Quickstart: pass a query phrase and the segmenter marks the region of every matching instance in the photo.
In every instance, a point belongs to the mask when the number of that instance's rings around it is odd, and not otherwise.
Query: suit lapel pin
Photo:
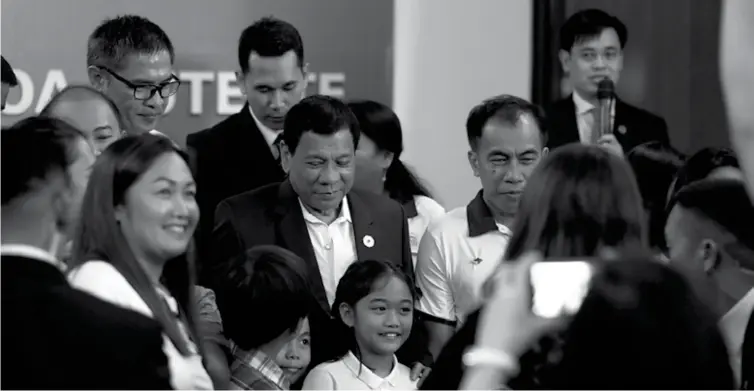
[[[623,135],[625,134],[627,130],[625,125],[620,125],[618,128],[618,132]]]
[[[374,246],[375,242],[373,237],[369,235],[365,235],[363,238],[363,243],[367,248],[371,248]]]
[[[475,258],[471,263],[475,266],[480,264],[483,260],[480,258]]]

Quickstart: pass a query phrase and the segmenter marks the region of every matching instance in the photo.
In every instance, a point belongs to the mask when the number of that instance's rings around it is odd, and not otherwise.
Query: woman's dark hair
[[[338,321],[339,326],[343,329],[343,335],[349,335],[337,348],[336,360],[342,357],[350,351],[360,358],[360,352],[353,330],[344,323],[340,313],[340,305],[345,304],[354,309],[357,303],[377,288],[377,284],[386,283],[390,277],[396,277],[405,282],[409,289],[414,302],[418,296],[411,276],[405,274],[401,268],[392,262],[379,260],[365,260],[352,263],[338,283],[335,299],[332,308],[332,313]]]
[[[668,194],[675,178],[684,161],[684,155],[664,143],[655,141],[639,145],[630,151],[626,156],[628,161],[632,168],[638,183],[639,190],[642,196],[644,208],[648,213],[649,243],[651,247],[664,250],[666,248],[664,235],[665,215],[665,208]]]
[[[74,237],[72,258],[69,265],[71,270],[90,260],[102,260],[108,262],[119,271],[145,302],[169,338],[183,355],[190,355],[189,343],[184,338],[174,314],[159,294],[157,288],[137,261],[115,218],[116,206],[123,204],[128,190],[153,164],[161,156],[172,153],[179,155],[188,165],[188,156],[168,138],[146,134],[122,138],[109,146],[98,158],[94,165],[84,198],[81,218]],[[190,335],[200,348],[195,321],[196,317],[193,290],[195,279],[193,252],[191,245],[186,253],[167,261],[163,270],[162,280],[165,286],[178,303],[182,317],[188,326]]]
[[[412,200],[416,196],[432,197],[429,191],[418,178],[400,159],[403,149],[402,127],[398,116],[387,106],[371,100],[362,100],[349,103],[348,106],[356,117],[360,125],[362,134],[366,136],[373,141],[379,150],[389,152],[393,154],[392,164],[387,169],[384,185],[389,197],[403,204]]]
[[[734,389],[733,378],[724,341],[717,327],[717,318],[698,298],[687,281],[675,271],[653,259],[651,254],[634,254],[600,265],[593,278],[590,289],[580,309],[569,325],[562,348],[562,357],[549,376],[542,378],[542,386],[550,389]]]
[[[554,151],[541,162],[529,179],[521,199],[510,242],[507,249],[505,259],[516,259],[528,250],[537,250],[547,257],[593,257],[601,247],[623,248],[645,245],[646,239],[641,198],[633,173],[629,166],[619,157],[600,147],[573,144],[561,147]]]
[[[700,150],[688,158],[684,165],[679,169],[670,193],[666,199],[667,201],[682,188],[689,184],[706,178],[715,170],[724,167],[740,168],[738,159],[732,149],[724,148],[709,147]]]
[[[307,317],[314,302],[306,275],[306,267],[303,260],[291,251],[274,245],[255,246],[232,261],[226,276],[219,282],[216,294],[218,308],[222,316],[225,335],[243,350],[256,349],[280,336],[287,331],[295,331],[301,320]],[[259,314],[270,314],[265,320],[260,322]]]
[[[504,259],[516,259],[528,251],[537,250],[546,258],[595,257],[602,248],[608,247],[618,249],[646,246],[646,232],[640,194],[631,169],[623,159],[599,146],[571,144],[559,148],[542,160],[529,179],[521,199],[512,234]],[[537,388],[540,374],[551,366],[549,355],[558,351],[559,335],[546,335],[537,346],[521,357],[521,373],[509,385],[515,389]],[[488,280],[483,287],[486,295],[492,288]]]

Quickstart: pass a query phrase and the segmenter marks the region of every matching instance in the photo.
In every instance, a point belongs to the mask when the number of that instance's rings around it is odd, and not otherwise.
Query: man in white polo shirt
[[[474,175],[480,178],[483,188],[467,206],[457,208],[430,224],[420,243],[416,271],[416,283],[422,294],[417,308],[427,329],[429,350],[436,359],[445,343],[450,339],[460,322],[479,305],[481,286],[502,259],[511,235],[510,228],[518,209],[519,199],[530,174],[547,151],[542,109],[520,98],[508,95],[501,95],[484,101],[471,110],[466,125],[470,149],[468,159]]]

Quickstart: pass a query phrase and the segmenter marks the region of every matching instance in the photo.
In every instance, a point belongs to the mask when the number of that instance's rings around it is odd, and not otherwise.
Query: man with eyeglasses
[[[87,59],[89,81],[95,88],[103,92],[115,102],[122,115],[126,133],[136,135],[147,133],[162,135],[156,129],[168,103],[168,98],[177,93],[180,83],[173,70],[175,55],[173,46],[167,35],[159,26],[145,18],[133,15],[126,15],[106,20],[94,30],[88,40]]]
[[[623,51],[628,38],[628,29],[618,18],[597,9],[586,9],[573,14],[560,29],[560,45],[559,56],[560,64],[573,89],[573,94],[552,104],[550,108],[546,110],[549,122],[553,125],[548,144],[550,150],[575,141],[587,144],[600,144],[620,154],[627,153],[637,145],[652,141],[659,141],[664,144],[669,144],[667,125],[664,119],[645,110],[633,106],[617,98],[611,109],[611,134],[601,135],[598,129],[599,105],[597,94],[598,83],[605,78],[617,84],[623,65]]]

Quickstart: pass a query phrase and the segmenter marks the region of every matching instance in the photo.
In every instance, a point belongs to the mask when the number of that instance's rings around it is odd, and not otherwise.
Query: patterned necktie
[[[272,145],[272,149],[273,155],[278,166],[282,165],[281,164],[281,142],[283,141],[282,137],[283,137],[282,131],[276,138],[273,143]]]
[[[595,119],[597,108],[595,107],[582,114],[586,128],[586,136],[585,141],[589,144],[596,144],[599,138],[599,132],[595,127],[597,124]]]

